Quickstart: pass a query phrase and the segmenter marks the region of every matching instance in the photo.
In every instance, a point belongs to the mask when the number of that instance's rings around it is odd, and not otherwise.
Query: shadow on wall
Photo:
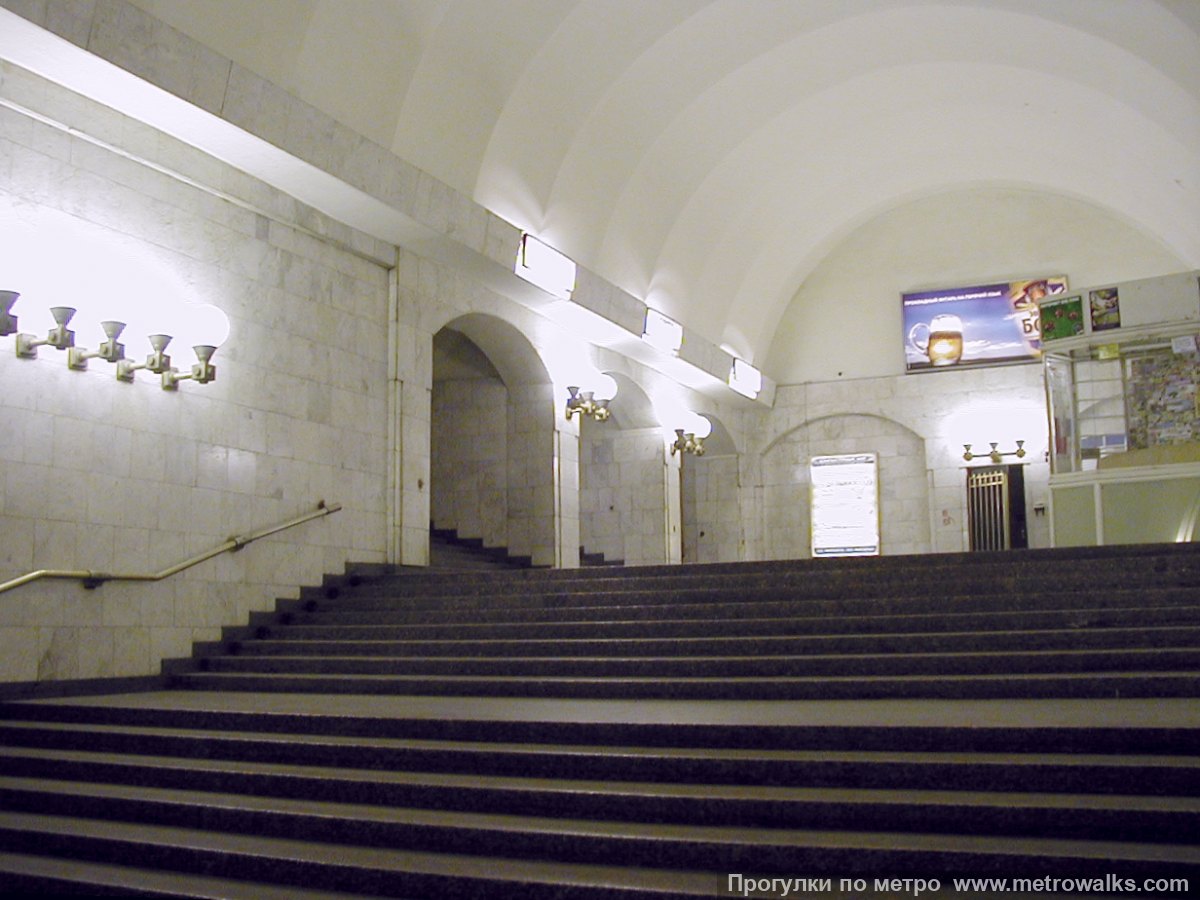
[[[878,454],[882,554],[891,555],[931,552],[929,486],[924,438],[889,418],[867,415],[837,415],[810,421],[781,436],[765,451],[762,460],[764,535],[766,559],[808,558],[811,554],[809,462],[813,456],[871,452]]]

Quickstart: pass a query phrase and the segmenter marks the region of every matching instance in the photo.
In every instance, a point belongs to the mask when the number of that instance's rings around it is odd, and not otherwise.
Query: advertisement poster
[[[810,466],[811,500],[811,530],[812,556],[818,557],[879,555],[880,551],[877,457],[874,453],[813,457]]]
[[[1089,297],[1092,331],[1101,331],[1120,327],[1119,291],[1117,287],[1091,291]]]
[[[1126,396],[1129,445],[1132,450],[1167,444],[1189,443],[1200,440],[1200,416],[1197,412],[1198,396],[1197,385],[1200,380],[1200,360],[1195,353],[1178,353],[1169,348],[1142,353],[1126,360]]]
[[[906,366],[908,372],[1036,360],[1041,356],[1039,305],[1043,298],[1067,291],[1067,277],[1044,278],[902,294],[902,303]]]
[[[1083,298],[1077,294],[1067,297],[1044,300],[1041,305],[1041,331],[1043,339],[1048,342],[1081,334],[1084,330],[1083,307]]]

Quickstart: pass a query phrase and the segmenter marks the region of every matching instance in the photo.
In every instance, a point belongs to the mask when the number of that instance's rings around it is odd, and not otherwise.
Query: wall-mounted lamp
[[[100,324],[108,340],[101,343],[96,351],[89,351],[84,348],[72,346],[68,350],[68,366],[73,369],[81,370],[87,368],[87,361],[94,358],[103,360],[110,363],[116,363],[124,359],[125,344],[119,342],[119,338],[126,327],[125,323],[113,320],[106,320]]]
[[[705,417],[685,409],[683,417],[685,422],[683,427],[675,427],[674,432],[674,438],[670,446],[670,452],[673,457],[676,452],[698,456],[705,455],[704,440],[711,433],[712,423]]]
[[[0,336],[5,336],[18,332],[18,318],[11,314],[11,310],[20,295],[17,291],[0,291]]]
[[[117,361],[116,376],[118,380],[129,383],[134,381],[136,371],[145,369],[155,374],[164,375],[171,370],[171,357],[165,352],[172,339],[172,335],[160,334],[153,334],[147,336],[153,352],[146,357],[145,363],[134,363],[131,359],[123,357]]]
[[[229,320],[222,311],[213,305],[190,305],[185,308],[185,319],[183,327],[190,341],[197,363],[192,365],[189,373],[181,375],[172,367],[162,374],[162,387],[167,390],[176,390],[180,381],[193,380],[200,384],[207,384],[216,379],[216,368],[211,362],[212,357],[229,335]]]
[[[681,325],[658,311],[647,308],[644,320],[642,339],[655,348],[670,354],[677,354],[681,348],[683,337],[683,329]]]
[[[152,351],[143,363],[135,363],[125,356],[126,345],[119,341],[127,323],[114,318],[106,318],[100,324],[107,339],[94,351],[75,345],[76,332],[68,328],[77,311],[74,307],[56,306],[49,310],[56,324],[43,339],[29,333],[17,333],[15,350],[18,358],[37,358],[39,346],[68,351],[67,362],[70,369],[87,370],[89,360],[98,359],[114,364],[117,379],[124,382],[133,382],[137,370],[146,369],[160,376],[162,389],[175,390],[181,380],[193,380],[204,385],[216,379],[216,368],[211,362],[212,356],[229,335],[229,321],[222,311],[211,305],[185,304],[173,311],[179,329],[193,344],[193,350],[198,361],[186,375],[171,366],[171,358],[165,352],[174,336],[162,332],[147,335]],[[0,291],[0,334],[5,335],[17,332],[18,318],[10,312],[20,295],[14,291]]]
[[[1002,458],[1009,456],[1013,456],[1019,459],[1024,457],[1026,453],[1023,439],[1016,442],[1016,450],[1003,452],[998,450],[998,442],[990,442],[990,451],[982,454],[972,453],[970,444],[964,444],[964,450],[963,459],[969,462],[977,458],[989,458],[994,464],[999,464]]]
[[[594,382],[590,390],[583,390],[578,386],[568,386],[568,396],[565,413],[569,421],[577,412],[581,418],[589,417],[599,422],[607,421],[611,415],[609,404],[616,395],[618,388],[616,381],[609,375],[601,373],[593,379]]]
[[[50,329],[45,339],[39,339],[33,334],[18,333],[15,347],[17,356],[23,358],[36,358],[38,354],[37,347],[48,346],[58,350],[64,350],[74,346],[75,332],[67,328],[76,311],[74,307],[56,306],[49,309],[57,325]]]
[[[669,446],[672,457],[676,452],[689,453],[701,457],[705,451],[702,438],[692,433],[685,433],[684,429],[675,429],[676,440]]]

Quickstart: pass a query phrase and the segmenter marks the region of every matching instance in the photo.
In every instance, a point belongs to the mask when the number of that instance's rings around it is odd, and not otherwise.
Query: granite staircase
[[[328,580],[171,666],[167,692],[0,704],[0,884],[13,891],[178,897],[608,898],[783,895],[745,888],[795,878],[792,897],[914,897],[915,879],[938,880],[944,896],[1017,896],[994,886],[955,886],[953,878],[1048,879],[1027,896],[1187,896],[1200,879],[1200,552],[1185,546],[834,561],[403,575],[369,567]]]
[[[531,558],[510,556],[504,547],[486,547],[481,539],[462,538],[452,529],[430,528],[430,569],[441,571],[449,570],[500,571],[511,569],[530,568]]]
[[[1200,553],[1184,551],[1104,553],[974,554],[859,560],[627,568],[389,576],[367,570],[336,579],[260,615],[172,670],[175,684],[193,689],[376,694],[699,700],[808,700],[896,698],[1200,697]]]

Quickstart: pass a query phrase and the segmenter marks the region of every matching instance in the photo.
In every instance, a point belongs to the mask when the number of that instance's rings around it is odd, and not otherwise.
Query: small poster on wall
[[[1071,296],[1043,299],[1040,304],[1041,334],[1043,342],[1049,342],[1082,334],[1085,328],[1082,297],[1076,294]]]
[[[1092,332],[1119,328],[1121,324],[1119,302],[1119,288],[1113,287],[1091,291],[1089,295],[1090,313]]]
[[[875,453],[813,457],[810,464],[812,556],[818,557],[879,555],[880,539],[878,485],[878,459]]]

